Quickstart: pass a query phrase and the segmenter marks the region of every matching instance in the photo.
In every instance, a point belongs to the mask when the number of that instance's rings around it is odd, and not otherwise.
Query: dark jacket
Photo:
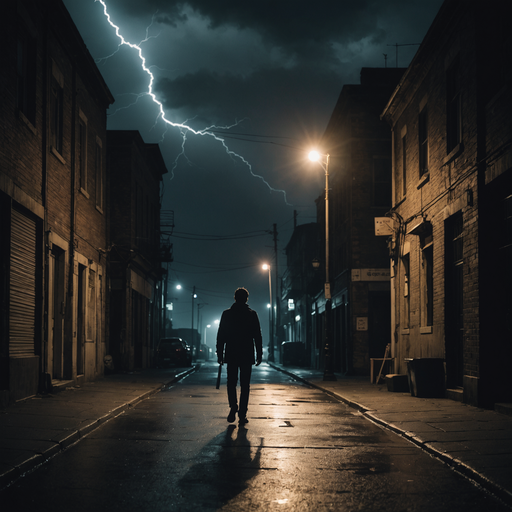
[[[256,356],[261,362],[262,354],[262,338],[259,320],[257,313],[251,309],[246,303],[235,302],[230,309],[223,311],[217,335],[217,355],[223,357],[223,361],[228,364],[233,364],[242,365],[255,363],[255,354],[254,350],[256,349]]]

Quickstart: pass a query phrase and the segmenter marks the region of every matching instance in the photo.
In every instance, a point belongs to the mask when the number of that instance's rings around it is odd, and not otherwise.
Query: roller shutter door
[[[13,209],[11,219],[11,253],[10,276],[10,300],[9,323],[9,356],[29,356],[34,354],[35,338],[36,285],[36,223],[21,213]]]

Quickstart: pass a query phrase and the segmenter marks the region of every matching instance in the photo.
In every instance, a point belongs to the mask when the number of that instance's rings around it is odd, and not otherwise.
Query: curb
[[[36,469],[47,461],[75,444],[108,421],[117,417],[143,400],[147,399],[159,392],[163,389],[171,386],[200,368],[201,364],[196,364],[190,368],[176,375],[168,382],[162,384],[148,391],[128,402],[117,407],[108,413],[84,426],[77,430],[69,432],[69,435],[55,442],[55,445],[42,453],[34,454],[25,460],[1,474],[0,475],[0,491],[11,485],[18,479],[24,475]]]
[[[311,382],[304,378],[271,363],[267,362],[268,365],[292,378],[309,386],[320,390],[339,401],[362,413],[364,417],[376,424],[402,437],[447,465],[485,490],[498,498],[507,506],[512,507],[512,493],[489,479],[463,462],[448,455],[434,448],[410,432],[405,431],[379,418],[368,408],[361,404],[350,400],[335,392],[324,388],[320,385]]]

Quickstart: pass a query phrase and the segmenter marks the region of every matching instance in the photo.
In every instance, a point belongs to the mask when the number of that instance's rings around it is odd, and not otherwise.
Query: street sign
[[[375,236],[391,236],[394,232],[394,220],[389,217],[374,217],[375,231]]]

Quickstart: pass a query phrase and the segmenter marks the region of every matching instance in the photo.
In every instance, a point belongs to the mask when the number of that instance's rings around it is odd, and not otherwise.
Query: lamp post
[[[194,285],[193,287],[192,298],[191,319],[191,331],[190,336],[191,334],[192,341],[191,343],[193,347],[196,347],[196,359],[199,353],[199,345],[200,344],[196,343],[193,331],[194,327],[194,301],[197,297],[196,293],[195,292],[196,287]]]
[[[207,332],[207,329],[211,327],[211,324],[207,324],[204,329],[204,338],[203,342],[206,347],[207,352],[206,356],[206,360],[209,360],[209,356],[210,350],[207,344],[207,340],[206,336]]]
[[[268,360],[273,363],[275,359],[274,356],[274,337],[273,306],[272,297],[271,274],[271,267],[267,264],[263,264],[262,267],[263,270],[268,270],[269,282],[269,288],[270,310],[269,342],[269,351]]]
[[[326,270],[324,290],[325,298],[325,365],[323,381],[335,381],[336,379],[332,369],[331,340],[331,316],[332,308],[329,266],[329,176],[329,154],[322,155],[316,151],[310,151],[309,156],[310,160],[319,162],[325,173],[325,272]]]
[[[172,326],[172,312],[174,308],[174,301],[179,299],[176,297],[168,297],[168,293],[169,293],[166,280],[165,286],[165,311],[163,331],[164,336],[162,337],[167,337],[167,324],[169,323],[170,326]],[[175,287],[176,290],[181,290],[182,286],[178,283]]]

